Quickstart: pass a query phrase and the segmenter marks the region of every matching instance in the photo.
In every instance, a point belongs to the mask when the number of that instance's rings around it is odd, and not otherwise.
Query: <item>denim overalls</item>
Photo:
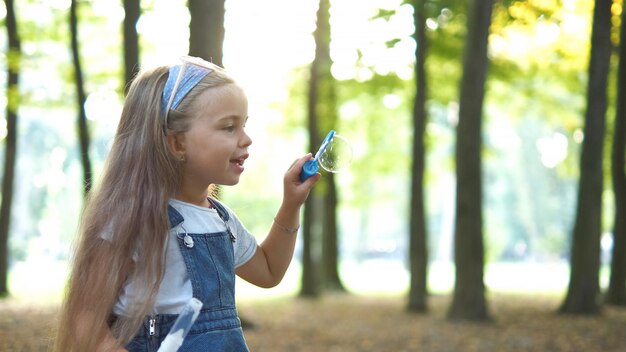
[[[227,225],[227,231],[223,232],[199,234],[186,234],[178,235],[178,242],[192,286],[193,296],[201,301],[203,305],[201,312],[185,339],[179,351],[184,352],[226,351],[231,352],[248,351],[235,306],[234,288],[235,284],[233,237]],[[145,319],[142,327],[136,336],[125,348],[132,352],[156,352],[170,330],[178,315],[172,314],[159,314]],[[183,216],[170,205],[168,209],[171,229],[183,222]],[[229,217],[228,213],[220,203],[210,201],[225,224]],[[191,237],[193,245],[189,246],[189,236]]]

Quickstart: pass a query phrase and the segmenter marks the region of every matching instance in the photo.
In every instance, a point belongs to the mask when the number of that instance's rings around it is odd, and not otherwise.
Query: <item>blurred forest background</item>
[[[488,319],[488,292],[543,293],[558,295],[563,312],[597,314],[605,303],[626,305],[625,179],[624,175],[626,78],[622,0],[413,0],[200,1],[166,0],[120,1],[100,0],[7,0],[0,14],[7,31],[1,37],[0,79],[3,83],[0,157],[3,163],[2,211],[0,224],[1,294],[27,301],[59,302],[63,289],[67,261],[85,193],[98,176],[117,125],[126,85],[138,67],[173,64],[188,53],[222,64],[246,90],[250,101],[248,130],[254,142],[239,186],[220,188],[221,198],[235,210],[251,232],[263,239],[282,196],[282,175],[293,159],[308,151],[314,152],[329,128],[351,141],[353,164],[338,174],[325,173],[306,205],[297,254],[283,284],[268,292],[239,283],[238,294],[243,297],[290,295],[318,297],[328,292],[346,291],[366,295],[399,295],[407,298],[408,310],[428,311],[428,297],[434,293],[452,294],[448,317],[475,320]]]

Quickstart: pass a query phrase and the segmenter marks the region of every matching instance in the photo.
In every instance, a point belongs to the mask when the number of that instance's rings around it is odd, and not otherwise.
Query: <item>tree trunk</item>
[[[322,285],[326,288],[343,290],[337,270],[337,240],[336,209],[337,199],[333,176],[326,175],[312,191],[305,205],[304,215],[303,248],[303,259],[302,296],[318,296]],[[336,114],[334,84],[330,72],[331,61],[329,52],[330,34],[329,12],[330,6],[329,0],[320,0],[317,15],[317,26],[314,33],[315,45],[315,56],[310,68],[310,74],[308,90],[308,125],[310,145],[310,150],[315,151],[319,146],[322,140],[320,132],[324,126],[324,135],[333,127],[336,120]],[[319,263],[316,238],[322,241],[321,251],[322,267],[318,268]]]
[[[132,80],[140,69],[139,56],[139,41],[136,26],[141,13],[140,0],[123,0],[125,16],[123,23],[124,60],[125,76],[125,81],[124,92],[126,93]]]
[[[610,33],[611,27],[611,0],[596,0],[593,18],[587,99],[587,110],[585,116],[584,139],[580,164],[580,177],[576,218],[574,228],[570,263],[571,267],[570,280],[566,298],[559,310],[564,313],[589,314],[598,314],[601,306],[599,294],[599,276],[602,197],[603,187],[603,152],[605,128],[605,117],[607,105],[607,83],[611,49]]]
[[[17,129],[18,117],[17,113],[20,102],[19,81],[19,74],[21,59],[21,49],[13,0],[5,0],[6,10],[6,24],[8,36],[7,71],[7,88],[6,123],[7,133],[5,141],[5,151],[4,170],[2,182],[2,200],[0,206],[0,297],[8,295],[8,266],[9,260],[8,245],[11,215],[13,192],[13,185],[15,170],[17,147]]]
[[[223,67],[223,44],[225,33],[224,25],[225,5],[225,0],[189,0],[188,5],[191,17],[190,24],[190,36],[189,55],[196,56],[212,62]]]
[[[324,222],[325,226],[323,239],[324,277],[324,287],[328,290],[338,292],[345,292],[339,273],[338,229],[337,222],[337,209],[338,201],[334,174],[330,173],[325,175],[328,192],[325,197],[324,216]]]
[[[489,29],[493,7],[493,0],[475,0],[470,3],[471,8],[468,18],[468,29],[463,64],[463,75],[460,90],[459,121],[457,129],[456,157],[457,179],[455,234],[455,261],[456,273],[453,300],[448,315],[449,319],[462,320],[485,320],[489,318],[486,305],[484,281],[484,253],[482,223],[481,136],[482,113],[488,62],[487,53]]]
[[[304,214],[302,224],[302,279],[300,295],[304,297],[317,297],[320,293],[320,276],[318,252],[316,246],[316,239],[320,239],[323,226],[319,226],[322,222],[320,209],[317,205],[322,202],[323,196],[320,191],[321,187],[315,187],[311,191],[304,205]],[[311,65],[309,76],[307,115],[307,122],[309,134],[309,150],[313,150],[318,147],[321,142],[319,135],[319,118],[317,109],[320,99],[320,70],[321,72],[320,51],[322,49],[319,45],[318,41],[320,29],[320,18],[321,14],[324,10],[324,0],[320,0],[319,7],[317,11],[318,25],[314,32],[315,40],[315,57]]]
[[[615,201],[615,209],[613,233],[613,244],[610,280],[605,303],[616,305],[626,305],[626,175],[625,171],[626,165],[626,53],[626,9],[622,9],[620,42],[617,87],[616,113],[611,160],[612,170],[612,179]]]
[[[302,235],[302,243],[303,241],[301,264],[302,262],[301,287],[300,296],[307,298],[313,298],[318,297],[320,293],[319,274],[319,265],[318,254],[315,238],[319,238],[319,226],[315,226],[320,222],[315,222],[315,210],[318,199],[314,188],[311,192],[305,203],[303,212]]]
[[[413,161],[411,173],[410,236],[410,250],[409,254],[410,262],[410,274],[409,303],[408,307],[409,311],[423,312],[427,310],[427,277],[428,255],[423,182],[425,159],[424,132],[427,117],[426,110],[426,84],[425,63],[427,46],[425,28],[425,0],[413,0],[415,30],[414,37],[417,44],[415,55],[415,84],[416,92],[413,109]]]
[[[319,218],[320,211],[318,205],[322,199],[317,187],[312,189],[304,205],[302,228],[302,240],[303,244],[301,261],[302,265],[301,287],[300,296],[310,298],[318,297],[320,293],[319,251],[316,245],[321,233],[321,222]],[[317,73],[317,62],[314,60],[311,67],[311,77],[309,81],[308,102],[308,126],[310,145],[311,149],[320,143],[320,139],[317,133],[317,118],[314,107],[318,99],[317,90]]]
[[[331,72],[332,61],[330,55],[331,30],[330,25],[330,0],[321,0],[319,9],[317,13],[317,27],[315,32],[316,54],[315,58],[318,62],[318,99],[315,106],[317,119],[319,123],[317,132],[320,137],[325,136],[330,130],[335,128],[337,119],[337,110],[335,82]],[[339,237],[338,233],[337,216],[338,195],[335,182],[335,175],[327,172],[324,176],[320,189],[324,192],[324,205],[322,217],[323,221],[322,246],[322,266],[323,274],[322,279],[324,288],[333,291],[345,291],[338,272],[339,261],[338,244]]]
[[[86,95],[84,89],[83,75],[80,59],[78,37],[77,0],[72,0],[70,8],[70,18],[71,46],[75,77],[75,82],[77,98],[78,117],[77,122],[79,137],[81,161],[83,168],[84,195],[86,196],[90,190],[92,182],[92,173],[89,153],[90,137],[87,122],[85,107]]]

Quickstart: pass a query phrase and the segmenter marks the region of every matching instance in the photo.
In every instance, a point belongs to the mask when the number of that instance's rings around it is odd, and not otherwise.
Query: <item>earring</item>
[[[185,161],[185,157],[183,154],[180,158],[180,162],[184,162]]]

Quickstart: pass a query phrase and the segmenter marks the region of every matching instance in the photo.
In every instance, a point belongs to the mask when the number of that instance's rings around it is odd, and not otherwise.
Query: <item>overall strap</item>
[[[168,216],[170,225],[170,229],[174,228],[175,227],[184,221],[184,219],[182,215],[172,206],[168,204],[168,209],[167,207],[168,212]]]
[[[219,216],[223,222],[226,228],[226,230],[228,234],[231,241],[234,242],[236,241],[236,238],[231,230],[229,224],[228,226],[229,214],[224,205],[223,205],[218,201],[214,199],[208,198],[207,197],[208,200],[211,204],[216,210]]]
[[[210,203],[216,210],[221,219],[225,222],[229,220],[229,214],[225,207],[218,201],[214,199],[210,198],[207,199]]]

